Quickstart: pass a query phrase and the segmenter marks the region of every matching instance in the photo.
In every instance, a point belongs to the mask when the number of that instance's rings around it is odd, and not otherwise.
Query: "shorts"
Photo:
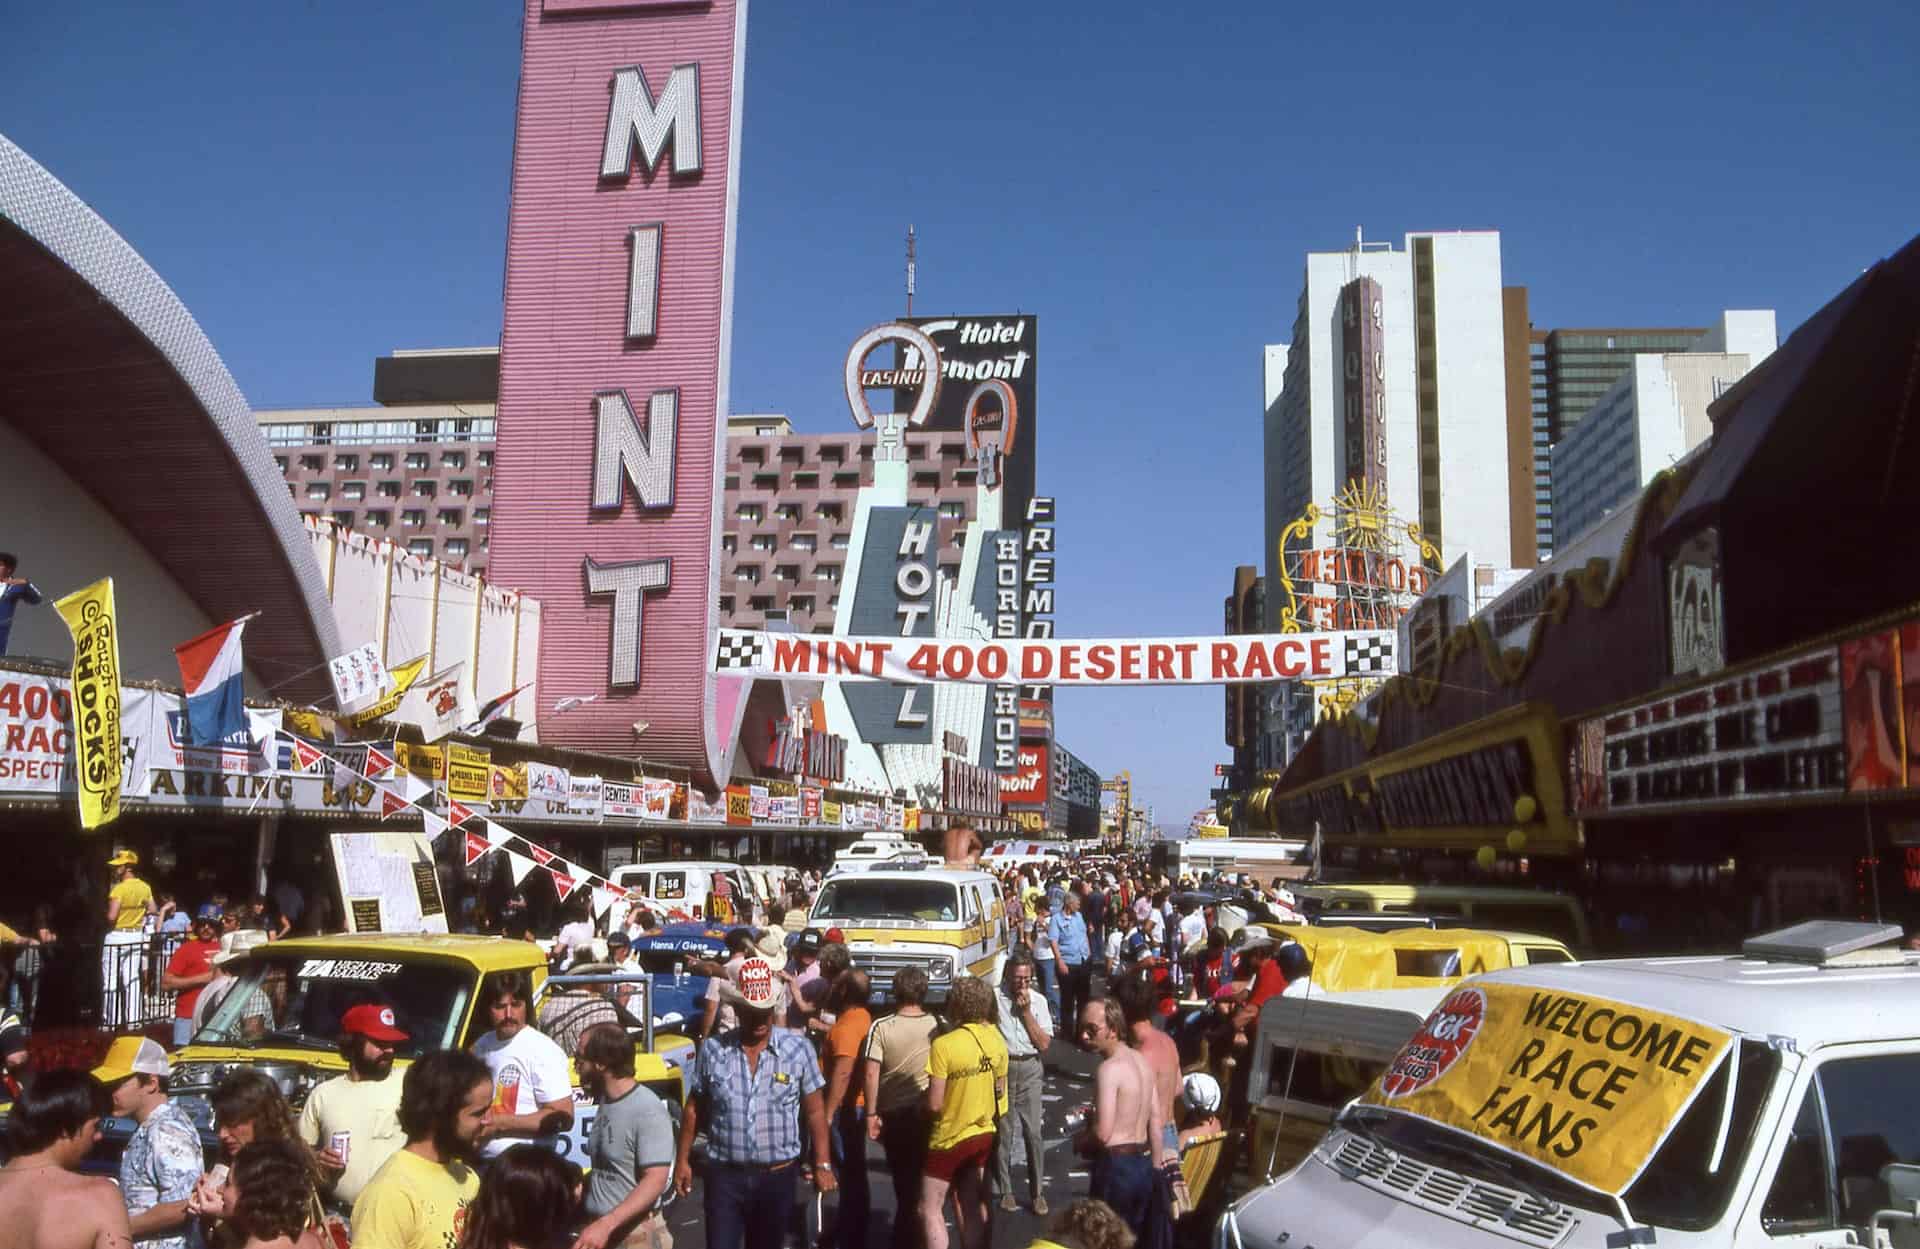
[[[995,1145],[996,1133],[989,1131],[966,1139],[949,1149],[930,1151],[927,1156],[924,1175],[950,1183],[959,1171],[969,1166],[984,1166],[991,1156]]]

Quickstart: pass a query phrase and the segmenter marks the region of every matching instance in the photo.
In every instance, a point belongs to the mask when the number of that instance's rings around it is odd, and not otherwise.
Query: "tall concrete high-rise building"
[[[1531,395],[1523,383],[1526,362],[1508,357],[1525,349],[1525,293],[1503,290],[1498,231],[1409,232],[1401,246],[1359,238],[1346,250],[1308,253],[1290,342],[1264,348],[1264,579],[1268,629],[1281,627],[1290,579],[1317,603],[1336,605],[1313,622],[1319,627],[1388,627],[1378,610],[1342,618],[1342,604],[1371,590],[1356,590],[1345,573],[1333,573],[1333,584],[1307,588],[1314,575],[1282,567],[1281,535],[1312,503],[1325,511],[1344,500],[1361,499],[1417,529],[1439,552],[1436,560],[1404,540],[1401,550],[1408,563],[1425,563],[1433,576],[1464,558],[1502,568],[1534,563]],[[1303,740],[1316,712],[1308,692],[1285,683],[1264,692],[1259,766],[1285,766],[1291,741]],[[1308,546],[1324,550],[1362,543],[1323,519]]]
[[[1410,232],[1403,247],[1360,241],[1342,251],[1309,253],[1290,343],[1265,348],[1265,570],[1273,614],[1280,532],[1312,502],[1325,506],[1350,485],[1365,488],[1439,547],[1443,568],[1465,554],[1503,565],[1532,561],[1515,549],[1513,492],[1532,499],[1531,459],[1525,439],[1514,455],[1515,434],[1525,435],[1529,413],[1509,411],[1505,308],[1497,231]]]
[[[1706,328],[1579,328],[1535,329],[1530,332],[1531,437],[1535,506],[1533,519],[1538,558],[1543,561],[1555,550],[1554,492],[1552,447],[1568,436],[1599,399],[1632,368],[1635,355],[1683,352],[1708,332]]]
[[[1684,352],[1634,354],[1621,376],[1593,403],[1583,418],[1552,447],[1552,520],[1557,545],[1561,547],[1603,519],[1610,510],[1632,498],[1659,472],[1673,465],[1712,435],[1708,406],[1776,348],[1775,313],[1771,310],[1730,310]]]

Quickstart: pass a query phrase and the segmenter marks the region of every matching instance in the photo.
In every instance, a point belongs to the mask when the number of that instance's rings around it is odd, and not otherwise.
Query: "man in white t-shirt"
[[[520,971],[493,975],[482,985],[482,1003],[493,1029],[473,1043],[473,1052],[486,1063],[495,1080],[491,1124],[483,1149],[483,1156],[493,1158],[512,1146],[567,1130],[573,1122],[572,1085],[568,1058],[559,1045],[528,1023],[532,992],[529,977]]]

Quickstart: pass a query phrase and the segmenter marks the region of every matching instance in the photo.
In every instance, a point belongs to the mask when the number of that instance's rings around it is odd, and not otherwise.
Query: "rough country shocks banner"
[[[546,612],[539,689],[600,697],[542,728],[548,741],[579,748],[631,754],[637,721],[646,723],[645,754],[712,776],[722,754],[708,665],[714,631],[745,20],[746,0],[667,5],[620,0],[526,0],[509,229],[492,527],[492,576],[540,598]]]
[[[1395,634],[1388,632],[1246,635],[1206,638],[981,641],[960,639],[873,636],[813,637],[719,629],[712,667],[720,674],[897,683],[958,682],[1132,686],[1393,676]]]
[[[1546,1166],[1601,1192],[1620,1194],[1635,1181],[1730,1049],[1732,1034],[1708,1025],[1606,999],[1523,986],[1485,983],[1456,990],[1433,1012],[1364,1097],[1365,1104],[1420,1117]]]

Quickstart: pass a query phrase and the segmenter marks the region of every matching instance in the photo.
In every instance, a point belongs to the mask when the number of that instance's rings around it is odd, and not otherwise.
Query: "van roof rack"
[[[1811,920],[1749,938],[1742,944],[1742,953],[1749,958],[1823,965],[1841,962],[1846,955],[1899,942],[1904,934],[1901,925],[1839,920]]]

